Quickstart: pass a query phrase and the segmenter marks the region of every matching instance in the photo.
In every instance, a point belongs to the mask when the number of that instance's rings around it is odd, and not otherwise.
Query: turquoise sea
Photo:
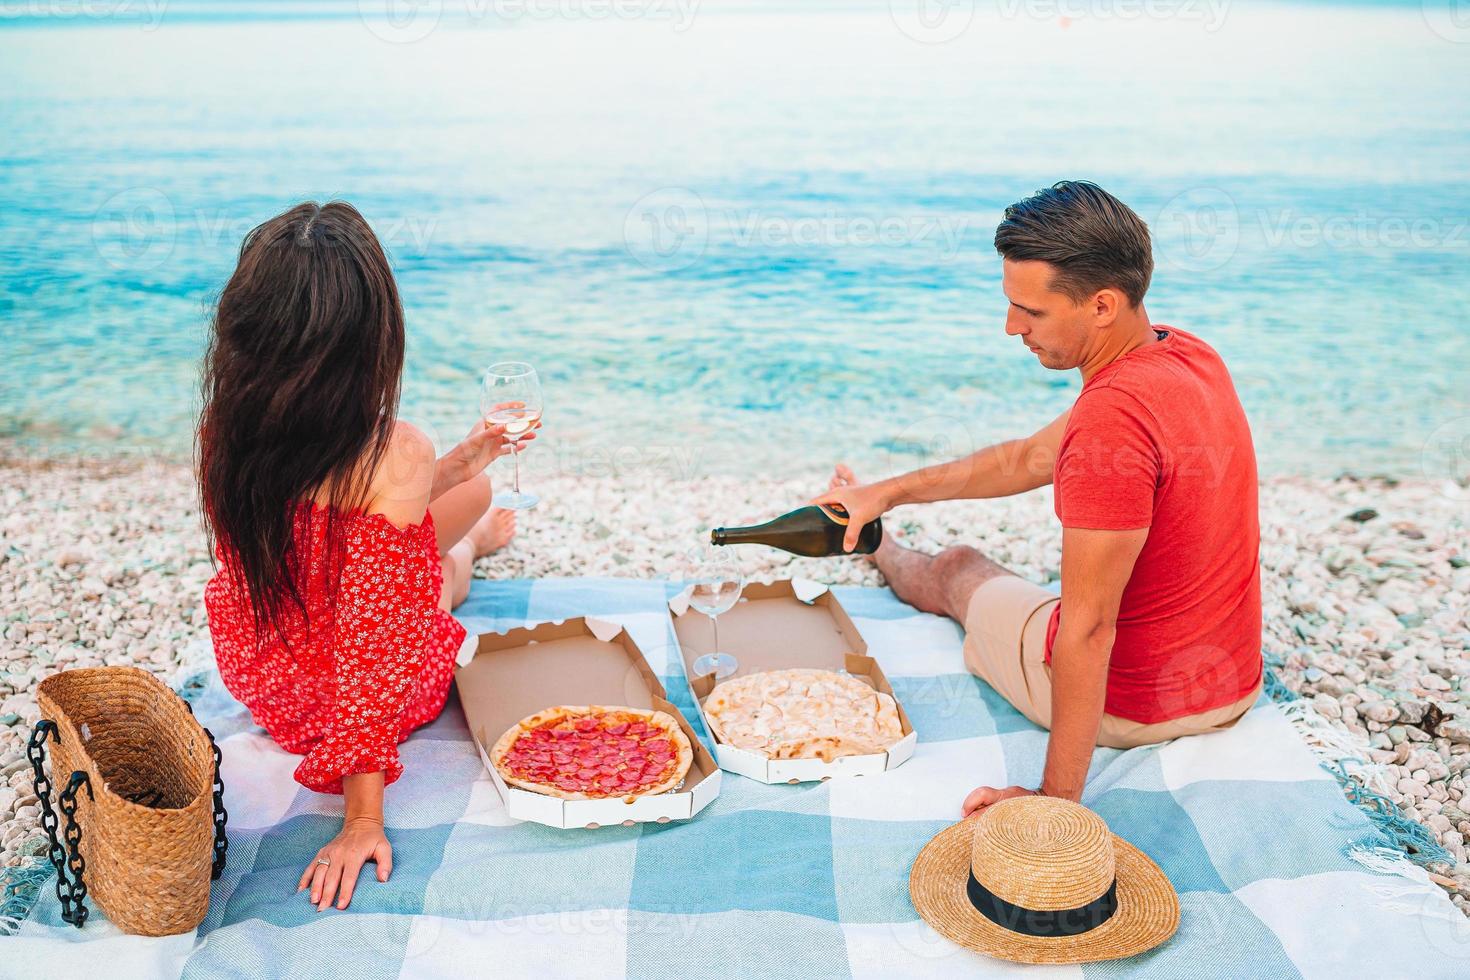
[[[905,0],[781,5],[710,0],[191,0],[0,0],[0,437],[26,448],[187,452],[208,311],[247,229],[300,199],[348,198],[365,212],[391,250],[412,332],[403,413],[449,443],[473,422],[479,373],[492,359],[527,358],[540,367],[547,391],[547,436],[527,465],[581,473],[782,471],[845,457],[885,470],[960,451],[1040,425],[1066,407],[1076,379],[1046,371],[1003,329],[1004,305],[991,237],[1004,205],[1060,177],[1092,177],[1133,205],[1155,231],[1158,266],[1148,306],[1155,319],[1203,334],[1232,365],[1268,473],[1443,475],[1446,439],[1470,439],[1470,16],[1459,1],[1291,5],[1247,0]]]

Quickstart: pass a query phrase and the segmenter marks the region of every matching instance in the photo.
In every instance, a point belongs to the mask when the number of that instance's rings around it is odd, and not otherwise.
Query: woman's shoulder
[[[369,483],[369,503],[365,511],[370,514],[380,514],[400,528],[421,523],[427,512],[434,476],[436,457],[433,443],[421,430],[407,422],[397,421],[394,425],[387,447],[379,461]]]

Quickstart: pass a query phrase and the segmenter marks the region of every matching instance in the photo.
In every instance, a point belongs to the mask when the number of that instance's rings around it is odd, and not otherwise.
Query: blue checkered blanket
[[[406,774],[387,794],[386,820],[396,859],[386,885],[365,876],[349,910],[316,913],[294,889],[303,867],[340,826],[340,798],[312,794],[291,781],[297,759],[276,748],[214,679],[195,704],[222,743],[231,846],[228,867],[214,887],[208,917],[195,934],[157,939],[124,936],[97,914],[80,931],[62,923],[50,881],[16,936],[0,940],[0,974],[18,976],[191,977],[617,977],[952,977],[999,974],[1016,968],[949,944],[919,921],[908,897],[908,868],[924,842],[956,819],[960,801],[974,785],[1038,785],[1047,737],[962,667],[960,630],[949,620],[918,613],[882,589],[834,589],[883,664],[920,737],[915,757],[880,777],[774,787],[727,773],[720,797],[691,822],[565,831],[509,819],[472,743],[456,700],[401,748]],[[1275,705],[1264,699],[1234,729],[1155,747],[1097,751],[1084,801],[1161,866],[1181,894],[1182,927],[1165,946],[1130,960],[1047,970],[1058,975],[1240,977],[1375,975],[1426,978],[1470,975],[1470,926],[1424,873],[1401,861],[1371,870],[1352,856],[1383,842],[1369,820],[1346,800]],[[588,613],[626,625],[696,729],[700,726],[675,653],[662,582],[579,580],[479,582],[457,614],[475,631],[497,630]]]

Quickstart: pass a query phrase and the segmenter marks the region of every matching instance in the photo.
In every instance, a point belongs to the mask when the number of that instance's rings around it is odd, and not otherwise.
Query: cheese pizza
[[[904,737],[895,699],[850,675],[816,669],[789,669],[744,675],[717,685],[704,702],[704,711],[714,735],[720,742],[774,759],[818,758],[829,762],[838,757],[880,753]]]
[[[602,799],[620,797],[627,801],[672,790],[683,780],[693,762],[692,746],[675,718],[661,711],[620,707],[588,706],[561,706],[544,709],[514,725],[497,740],[489,757],[507,784],[565,800]]]

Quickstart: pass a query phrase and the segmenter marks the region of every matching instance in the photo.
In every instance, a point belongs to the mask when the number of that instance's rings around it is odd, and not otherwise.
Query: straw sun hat
[[[1179,924],[1179,898],[1160,868],[1138,849],[1111,833],[1100,816],[1074,802],[1042,796],[1026,796],[995,803],[980,815],[943,830],[926,845],[915,860],[910,877],[911,899],[920,916],[942,935],[967,948],[1002,959],[1033,964],[1079,963],[1127,957],[1152,949],[1172,936]]]

